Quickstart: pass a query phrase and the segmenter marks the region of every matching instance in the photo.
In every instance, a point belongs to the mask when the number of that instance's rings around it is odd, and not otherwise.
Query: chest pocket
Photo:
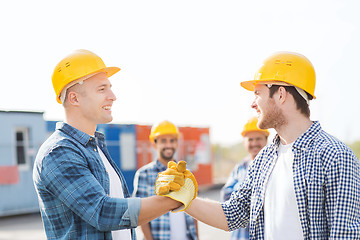
[[[307,185],[314,186],[320,186],[322,187],[324,185],[325,181],[324,167],[320,160],[319,161],[320,157],[315,155],[317,154],[313,152],[309,152],[304,158],[306,158],[306,161],[304,161],[305,165],[301,166],[301,167],[306,169],[305,174],[305,180]]]
[[[307,161],[308,164],[306,168],[304,180],[305,181],[306,195],[307,201],[310,209],[315,208],[324,207],[325,201],[325,178],[324,169],[322,164],[320,160],[316,160],[320,158],[312,157],[312,161]],[[321,200],[321,202],[320,202],[316,200]]]
[[[89,168],[92,173],[104,189],[109,189],[109,181],[108,174],[106,171],[105,167],[101,161],[102,160],[95,158],[97,157],[89,156],[87,159]]]

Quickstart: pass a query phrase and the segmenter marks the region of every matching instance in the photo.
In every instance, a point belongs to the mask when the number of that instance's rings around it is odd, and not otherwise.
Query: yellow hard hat
[[[252,132],[256,131],[264,133],[267,136],[269,136],[269,131],[266,129],[261,129],[257,127],[258,119],[255,117],[253,117],[248,120],[248,121],[244,126],[242,133],[241,133],[244,138],[245,136],[248,132]]]
[[[151,142],[154,142],[155,138],[162,135],[166,135],[171,134],[176,135],[177,139],[179,136],[179,132],[177,127],[172,123],[166,120],[159,123],[153,125],[150,133],[149,138]]]
[[[62,103],[60,99],[60,95],[65,86],[66,86],[73,81],[91,74],[95,74],[101,72],[105,72],[108,78],[120,70],[120,68],[116,67],[106,67],[104,63],[100,57],[90,51],[81,49],[82,50],[77,50],[67,56],[58,63],[55,68],[52,77],[53,88],[54,88],[56,94],[56,98],[58,103]]]
[[[314,67],[310,61],[304,56],[300,54],[291,52],[279,52],[272,55],[265,60],[260,68],[255,75],[254,80],[246,81],[241,82],[241,86],[250,91],[254,91],[256,83],[271,83],[276,84],[276,82],[282,82],[286,84],[292,85],[301,89],[305,91],[310,94],[314,98],[316,98],[314,94],[315,88],[315,84],[316,80]]]

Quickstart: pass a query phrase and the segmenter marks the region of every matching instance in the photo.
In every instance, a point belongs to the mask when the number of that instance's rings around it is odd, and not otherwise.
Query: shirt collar
[[[165,166],[157,159],[155,164],[158,171],[161,172],[166,170],[167,168],[167,166]],[[176,160],[175,162],[177,162]]]
[[[62,122],[57,122],[56,125],[56,130],[59,130],[69,135],[77,141],[83,145],[86,146],[91,139],[95,138],[91,136],[77,129],[66,123]],[[100,141],[105,141],[105,135],[99,132],[95,132],[95,137],[96,138]]]

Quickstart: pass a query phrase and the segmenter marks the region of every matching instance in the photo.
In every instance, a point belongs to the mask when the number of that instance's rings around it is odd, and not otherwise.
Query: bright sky
[[[342,140],[348,142],[360,139],[360,102],[359,98],[360,82],[358,70],[360,63],[360,3],[355,0],[303,0],[299,1],[279,0],[272,1],[264,0],[253,1],[225,0],[212,1],[182,0],[120,1],[65,0],[59,1],[20,0],[16,1],[0,1],[1,40],[0,49],[1,78],[3,89],[0,98],[0,109],[44,111],[47,120],[63,120],[63,108],[56,102],[51,83],[51,75],[56,64],[66,55],[76,49],[87,49],[101,56],[107,66],[117,66],[123,69],[111,78],[117,99],[113,107],[114,123],[128,123],[149,124],[166,119],[180,126],[211,127],[211,139],[213,143],[232,144],[242,140],[240,133],[247,119],[256,113],[250,107],[254,94],[240,87],[239,82],[253,78],[255,72],[264,58],[277,51],[294,51],[306,55],[314,65],[317,76],[316,98],[311,105],[311,119],[320,121],[325,130]]]

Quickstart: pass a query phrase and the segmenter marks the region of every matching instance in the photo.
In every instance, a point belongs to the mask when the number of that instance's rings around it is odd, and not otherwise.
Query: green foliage
[[[355,141],[354,143],[350,144],[349,145],[349,146],[354,152],[358,159],[360,159],[360,141]]]
[[[242,143],[238,143],[230,146],[225,146],[217,144],[213,145],[212,146],[212,151],[214,154],[214,170],[213,175],[217,182],[225,183],[229,175],[237,163],[241,162],[242,159],[248,154]]]
[[[213,145],[213,151],[215,154],[215,158],[222,159],[226,159],[235,162],[239,162],[248,154],[242,143],[239,143],[234,145],[228,146],[224,146],[217,144],[218,145]]]

